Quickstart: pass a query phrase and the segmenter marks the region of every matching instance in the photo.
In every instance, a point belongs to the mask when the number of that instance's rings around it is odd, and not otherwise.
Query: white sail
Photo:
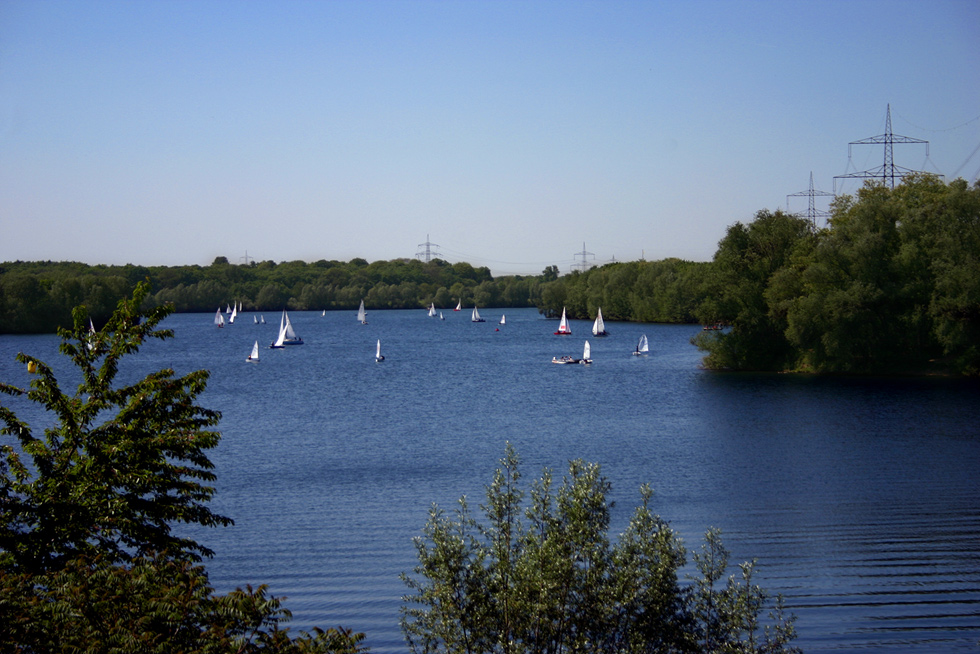
[[[601,308],[599,308],[594,324],[592,328],[592,332],[594,336],[603,336],[607,334],[607,333],[604,327],[604,324],[601,312]]]
[[[362,298],[358,311],[357,315],[357,319],[361,324],[366,324],[366,315],[365,306]]]
[[[272,346],[274,348],[280,348],[284,346],[286,335],[286,313],[284,309],[283,313],[277,339]]]
[[[428,312],[428,316],[431,317],[435,317],[436,315],[436,309],[434,305],[434,303],[431,303]]]
[[[474,322],[485,322],[485,320],[481,318],[476,306],[474,306],[472,313],[471,321]]]
[[[381,351],[380,338],[377,342],[376,349],[376,361],[380,362],[384,360],[384,358],[381,353]]]
[[[562,315],[558,331],[555,332],[556,335],[570,335],[571,331],[568,325],[565,308],[563,307]]]
[[[278,337],[275,343],[271,347],[276,348],[280,348],[286,345],[294,345],[303,344],[303,340],[298,336],[293,328],[285,309],[281,321],[280,328]]]
[[[649,348],[647,336],[645,334],[640,336],[636,350],[634,351],[634,355],[641,355],[649,353]]]
[[[231,306],[227,304],[226,303],[226,308],[225,313],[227,314],[231,314],[232,312]]]
[[[259,319],[260,324],[266,324],[266,322],[264,318],[264,315],[263,315],[261,316],[260,317],[260,321]]]
[[[237,315],[237,303],[236,303],[232,310],[232,311],[229,318],[229,324],[233,324]]]
[[[295,341],[299,339],[290,321],[288,316],[284,310],[285,322],[285,329],[286,341]]]
[[[257,339],[254,343],[251,353],[247,358],[247,362],[258,362],[259,358],[259,347]]]
[[[254,324],[259,324],[259,322],[258,317],[253,315],[253,320]]]
[[[583,358],[583,362],[587,362],[591,361],[591,349],[590,344],[588,340],[586,340],[584,345]]]
[[[445,320],[444,316],[443,315],[442,310],[441,312],[440,310],[439,315],[440,320]]]
[[[500,320],[499,323],[500,325],[504,325],[506,324],[506,320],[505,315],[502,315]]]
[[[219,327],[224,327],[224,318],[219,307],[216,313],[214,320],[214,324]]]
[[[453,310],[456,311],[460,311],[461,309],[461,298],[458,302],[457,307]]]

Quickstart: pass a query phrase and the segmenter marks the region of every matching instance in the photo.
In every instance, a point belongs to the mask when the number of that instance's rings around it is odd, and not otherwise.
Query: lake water
[[[212,454],[219,476],[215,509],[237,521],[233,528],[206,530],[197,537],[218,552],[207,568],[219,591],[266,582],[293,612],[292,628],[344,625],[363,632],[375,653],[406,652],[397,623],[404,587],[398,576],[416,564],[412,538],[418,534],[433,501],[451,509],[462,494],[477,505],[508,440],[515,444],[529,479],[547,465],[560,474],[573,457],[598,462],[613,485],[613,532],[622,531],[646,481],[655,488],[654,506],[695,550],[708,526],[720,527],[733,562],[758,558],[760,585],[783,595],[797,617],[798,645],[810,652],[923,652],[977,650],[980,637],[980,384],[950,379],[830,379],[786,375],[713,373],[699,369],[700,353],[688,343],[695,326],[608,323],[609,338],[591,338],[589,322],[571,321],[573,336],[553,336],[557,324],[530,310],[506,310],[507,324],[497,328],[501,310],[486,309],[486,323],[470,323],[470,313],[444,310],[445,320],[431,319],[422,311],[368,311],[368,325],[358,324],[352,312],[289,314],[305,345],[270,351],[280,315],[266,314],[266,325],[256,325],[248,312],[226,329],[215,329],[210,315],[183,314],[167,318],[177,339],[148,345],[125,373],[132,376],[171,365],[180,373],[204,367],[213,374],[201,404],[223,412],[221,445]],[[54,364],[59,357],[54,336],[0,336],[0,380],[25,386],[30,378],[13,357],[21,349]],[[552,355],[580,355],[587,336],[592,343],[593,366],[551,365]],[[641,332],[650,336],[650,356],[630,356]],[[262,347],[258,365],[244,362],[256,338]],[[375,343],[380,337],[386,361],[374,363]]]

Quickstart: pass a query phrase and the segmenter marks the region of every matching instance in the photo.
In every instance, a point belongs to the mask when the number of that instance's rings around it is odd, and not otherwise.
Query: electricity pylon
[[[814,190],[813,179],[813,174],[811,170],[808,191],[803,191],[787,195],[787,209],[790,197],[801,197],[805,196],[809,198],[807,211],[805,216],[812,226],[816,228],[816,217],[827,218],[831,215],[828,211],[815,209],[815,197],[834,197],[834,193]]]
[[[890,111],[890,104],[888,104],[886,115],[886,129],[884,134],[848,143],[848,167],[851,167],[851,146],[859,144],[882,144],[884,148],[884,162],[882,166],[870,170],[841,175],[834,177],[834,192],[837,192],[837,179],[880,179],[894,190],[896,177],[900,180],[909,174],[923,171],[916,171],[895,165],[893,157],[893,144],[926,144],[926,155],[928,159],[928,141],[900,135],[893,135]]]

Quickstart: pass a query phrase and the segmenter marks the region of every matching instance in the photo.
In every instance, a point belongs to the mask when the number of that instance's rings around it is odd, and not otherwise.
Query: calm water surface
[[[735,561],[758,558],[761,585],[784,596],[798,619],[799,645],[809,652],[980,650],[980,385],[943,379],[826,379],[781,375],[721,374],[698,369],[699,353],[688,342],[697,327],[611,323],[607,339],[591,338],[589,323],[572,321],[573,336],[553,336],[557,322],[543,320],[534,310],[506,310],[507,324],[498,329],[499,310],[486,309],[486,323],[471,324],[469,312],[444,311],[445,320],[429,319],[423,311],[373,311],[361,326],[350,312],[289,314],[306,345],[279,350],[262,349],[258,365],[244,362],[255,339],[264,347],[274,340],[280,316],[267,313],[267,325],[255,325],[247,312],[232,326],[215,330],[210,315],[178,315],[167,319],[177,339],[149,345],[126,373],[132,377],[168,365],[182,372],[205,367],[213,376],[201,404],[222,411],[223,442],[213,454],[219,476],[215,509],[237,521],[233,528],[205,531],[197,535],[218,553],[207,567],[219,591],[266,582],[293,612],[293,628],[344,625],[365,632],[374,652],[406,652],[396,621],[404,587],[397,577],[415,565],[413,544],[433,501],[450,508],[463,493],[478,502],[507,441],[514,442],[529,477],[547,466],[561,472],[572,457],[600,462],[613,485],[614,531],[622,531],[644,481],[654,485],[656,510],[696,549],[706,527],[719,527]],[[55,363],[58,340],[51,336],[1,336],[0,380],[25,385],[29,377],[12,356],[22,350]],[[580,355],[586,336],[592,341],[593,366],[550,365],[552,355]],[[630,356],[641,332],[650,336],[650,357]],[[380,337],[386,362],[374,363],[374,345]]]

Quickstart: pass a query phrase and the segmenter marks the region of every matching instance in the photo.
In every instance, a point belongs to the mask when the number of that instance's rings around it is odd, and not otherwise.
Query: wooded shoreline
[[[355,310],[362,298],[369,309],[420,309],[428,306],[533,307],[553,318],[565,310],[570,319],[593,319],[600,308],[608,321],[722,324],[728,329],[701,333],[694,343],[707,353],[703,365],[713,369],[866,374],[943,369],[953,374],[980,375],[980,183],[944,182],[932,176],[910,176],[895,189],[871,181],[855,196],[836,197],[828,224],[820,229],[802,216],[761,209],[750,223],[730,225],[710,263],[672,259],[612,263],[560,276],[557,266],[546,267],[540,275],[492,277],[489,268],[441,260],[333,261],[232,264],[220,256],[211,265],[162,267],[90,265],[66,262],[9,262],[0,264],[0,333],[45,333],[72,325],[71,308],[83,304],[97,326],[106,319],[137,282],[150,281],[149,307],[171,304],[177,312],[210,312],[239,303],[244,310]]]

